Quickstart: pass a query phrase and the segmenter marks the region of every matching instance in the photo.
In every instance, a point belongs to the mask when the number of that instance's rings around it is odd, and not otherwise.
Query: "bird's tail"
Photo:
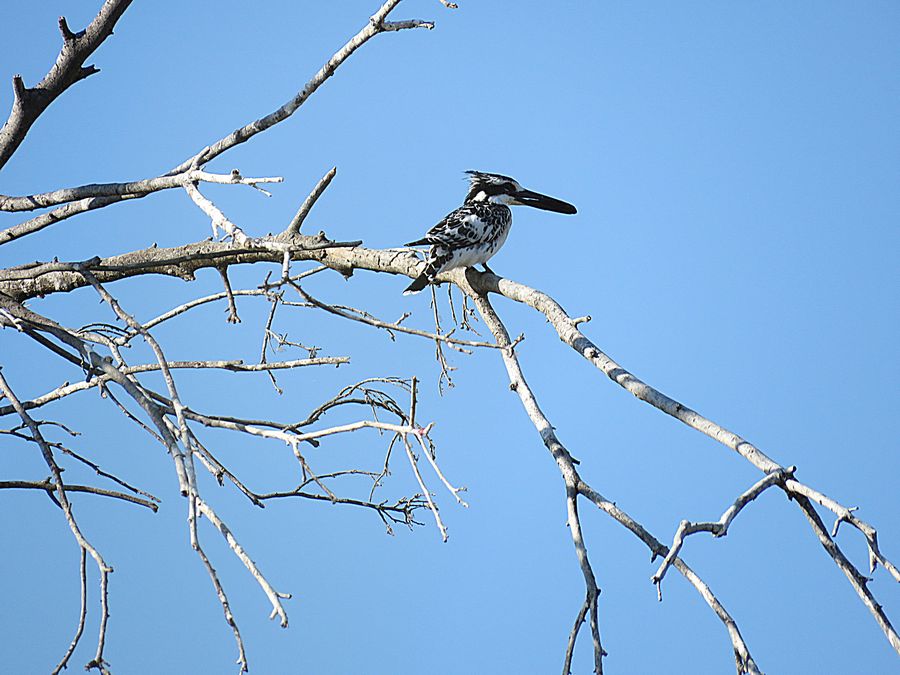
[[[430,266],[427,266],[425,270],[404,290],[403,294],[404,296],[414,294],[419,292],[427,286],[433,280],[433,271]]]
[[[425,267],[421,274],[406,288],[403,295],[409,295],[417,293],[424,289],[428,284],[432,283],[439,274],[444,271],[450,257],[449,254],[437,255],[432,251],[427,258]]]

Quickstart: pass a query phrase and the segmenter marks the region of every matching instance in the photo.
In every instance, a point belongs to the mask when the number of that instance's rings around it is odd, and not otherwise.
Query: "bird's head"
[[[545,210],[568,214],[576,214],[576,208],[568,203],[542,194],[525,189],[515,180],[504,175],[474,171],[467,171],[470,187],[465,202],[472,202],[484,201],[508,205],[525,205]]]

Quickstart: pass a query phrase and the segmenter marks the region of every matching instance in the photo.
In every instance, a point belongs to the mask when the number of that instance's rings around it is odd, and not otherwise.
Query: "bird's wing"
[[[465,205],[452,212],[437,224],[430,229],[422,239],[406,244],[407,246],[424,245],[438,245],[453,249],[474,245],[483,241],[487,229],[479,205]]]

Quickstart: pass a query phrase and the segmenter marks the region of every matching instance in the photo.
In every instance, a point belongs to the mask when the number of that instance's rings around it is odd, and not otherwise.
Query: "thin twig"
[[[410,444],[405,434],[403,434],[402,439],[411,468],[416,478],[429,509],[432,513],[439,529],[444,542],[448,542],[448,534],[447,529],[440,516],[438,507],[433,500],[429,491],[425,484],[417,465],[417,461]]]
[[[245,649],[242,637],[234,616],[231,610],[229,601],[215,569],[212,565],[203,549],[198,544],[197,549],[197,553],[207,571],[213,584],[224,613],[226,621],[232,630],[238,649],[238,663],[240,667],[240,672],[248,672],[248,663]]]
[[[264,131],[294,114],[319,87],[330,77],[344,61],[371,38],[386,30],[384,24],[387,17],[399,4],[401,0],[387,0],[370,18],[366,25],[330,58],[296,95],[275,111],[261,118],[247,124],[211,145],[206,147],[174,169],[169,173],[179,173],[189,168],[207,163],[230,148],[245,142],[257,134]],[[426,22],[416,22],[401,26],[405,28],[429,27]]]
[[[67,668],[68,662],[77,646],[83,633],[85,625],[87,610],[87,589],[86,566],[86,558],[87,552],[85,548],[81,547],[80,550],[80,607],[79,618],[75,634],[66,652],[60,661],[51,673],[51,675],[58,675],[62,670]]]
[[[435,356],[441,370],[438,382],[438,389],[440,394],[443,394],[443,382],[446,378],[448,388],[454,387],[450,372],[456,369],[447,362],[442,347],[441,340],[435,338]],[[431,296],[431,302],[435,325],[435,335],[442,335],[436,290],[436,286],[430,286]]]
[[[98,568],[101,582],[101,617],[97,648],[94,658],[87,667],[96,667],[102,671],[105,667],[103,657],[103,649],[105,641],[108,613],[107,599],[108,575],[114,570],[104,560],[99,552],[83,535],[75,519],[67,494],[67,486],[63,483],[61,470],[56,462],[51,448],[42,435],[39,427],[28,414],[4,378],[0,366],[0,390],[14,407],[40,448],[42,455],[52,474],[56,488],[56,496],[59,504],[63,511],[70,529],[80,547],[90,553]]]
[[[226,320],[230,323],[240,323],[234,296],[228,276],[227,272],[227,268],[216,268],[222,279],[228,303],[228,308],[229,314]]]
[[[312,191],[304,201],[288,226],[286,232],[292,236],[299,233],[303,222],[312,208],[327,188],[336,174],[336,167],[332,167],[319,181]]]
[[[101,197],[142,196],[153,192],[182,187],[189,183],[201,182],[217,184],[237,184],[255,187],[261,184],[283,183],[283,177],[268,177],[246,178],[235,172],[228,174],[215,174],[197,170],[190,170],[179,174],[163,176],[135,181],[118,183],[92,184],[71,188],[66,188],[45,193],[22,196],[8,196],[0,195],[0,211],[15,212],[28,211],[88,199]]]
[[[178,369],[219,369],[234,372],[256,372],[299,368],[308,366],[331,365],[339,366],[350,362],[349,357],[321,357],[271,362],[260,364],[248,364],[241,360],[215,361],[166,361],[166,367],[171,370]],[[90,380],[63,385],[37,398],[22,403],[26,410],[34,409],[81,391],[104,385],[114,378],[109,374],[102,374]],[[131,366],[126,366],[116,369],[122,374],[127,376],[141,373],[161,371],[162,367],[158,362]],[[15,411],[11,405],[0,406],[0,417],[11,414]]]
[[[85,485],[65,484],[64,492],[80,492],[118,499],[140,505],[150,509],[154,512],[158,511],[158,506],[155,502],[124,493]],[[32,489],[44,491],[51,495],[59,492],[59,486],[52,481],[47,480],[39,482],[29,481],[0,481],[0,489]]]
[[[439,342],[469,347],[498,348],[497,344],[483,341],[463,340],[455,338],[448,334],[432,333],[402,326],[397,322],[392,323],[377,319],[368,314],[364,314],[359,310],[353,310],[357,313],[345,311],[335,306],[319,300],[312,296],[298,284],[292,283],[291,286],[308,302],[318,308],[341,317],[390,331],[395,331],[427,338]]]
[[[197,510],[204,515],[223,536],[231,549],[257,582],[271,602],[273,608],[271,618],[277,615],[280,619],[280,625],[285,628],[288,626],[288,617],[280,600],[289,599],[292,595],[279,592],[274,589],[233,535],[231,531],[214,510],[201,498],[197,497]]]
[[[701,522],[693,523],[687,520],[682,520],[675,535],[672,545],[657,571],[650,580],[657,586],[658,599],[662,601],[661,584],[667,571],[675,558],[680,553],[685,537],[700,532],[708,532],[717,537],[722,537],[727,534],[730,524],[742,509],[764,492],[768,488],[782,484],[795,471],[795,467],[790,467],[767,475],[738,497],[716,522]]]

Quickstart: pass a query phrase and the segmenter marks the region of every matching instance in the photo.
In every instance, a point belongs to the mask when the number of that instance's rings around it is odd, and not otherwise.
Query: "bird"
[[[469,182],[469,189],[462,206],[454,210],[432,228],[420,239],[407,243],[408,247],[429,245],[424,271],[404,290],[404,295],[417,294],[443,272],[461,267],[470,267],[479,264],[491,272],[486,263],[504,244],[511,228],[512,214],[509,205],[522,205],[565,214],[576,214],[575,206],[555,198],[525,189],[514,179],[504,175],[477,171],[466,171]]]

